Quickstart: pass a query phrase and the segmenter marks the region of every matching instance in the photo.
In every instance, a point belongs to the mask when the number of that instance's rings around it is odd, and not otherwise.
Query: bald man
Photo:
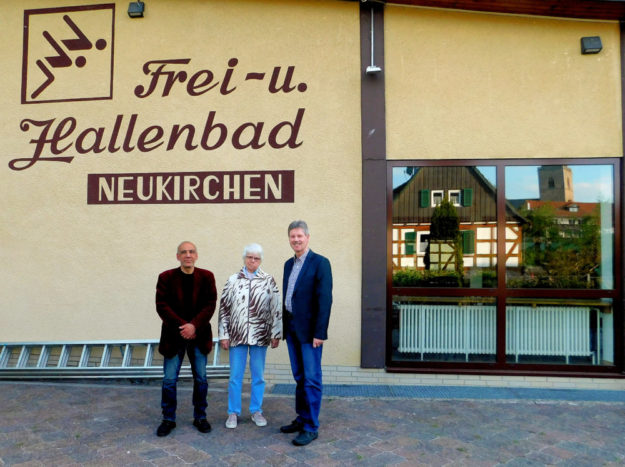
[[[182,362],[186,353],[191,365],[194,383],[193,387],[194,425],[201,433],[207,433],[212,429],[206,418],[207,396],[208,385],[206,375],[207,354],[212,350],[212,332],[210,320],[214,313],[216,304],[216,293],[215,280],[212,272],[195,266],[198,256],[197,248],[192,242],[184,241],[177,248],[176,257],[180,264],[179,267],[165,271],[159,275],[156,290],[156,310],[162,320],[162,324],[159,351],[164,357],[164,373],[161,404],[163,419],[157,430],[157,436],[167,436],[175,427],[177,400],[177,382]]]

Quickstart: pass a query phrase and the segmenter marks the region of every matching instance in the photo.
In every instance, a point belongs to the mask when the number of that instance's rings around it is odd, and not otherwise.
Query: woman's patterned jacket
[[[218,331],[220,340],[229,339],[229,346],[236,346],[241,344],[267,346],[272,339],[278,339],[282,337],[282,314],[281,297],[276,283],[273,277],[258,268],[253,279],[248,279],[243,268],[229,278],[222,293],[219,312]]]

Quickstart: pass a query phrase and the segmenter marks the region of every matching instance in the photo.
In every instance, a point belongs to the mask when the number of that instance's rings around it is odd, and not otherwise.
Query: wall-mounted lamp
[[[374,64],[374,10],[372,7],[371,12],[371,29],[370,33],[371,51],[371,63],[366,69],[366,74],[373,74],[378,73],[382,71],[382,69]]]
[[[595,54],[599,53],[602,49],[602,44],[600,36],[593,36],[589,37],[581,37],[581,54]]]
[[[129,3],[128,12],[129,17],[134,18],[143,17],[144,15],[144,9],[145,7],[144,2],[140,1],[136,1],[138,2],[131,2]]]

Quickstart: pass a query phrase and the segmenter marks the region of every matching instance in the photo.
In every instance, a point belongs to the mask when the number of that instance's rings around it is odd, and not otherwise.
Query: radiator
[[[469,354],[496,354],[496,310],[494,306],[469,305],[467,306],[412,304],[400,304],[399,351],[403,353],[420,353],[423,360],[423,353],[447,353],[464,354],[467,361]]]
[[[399,305],[399,353],[419,353],[422,361],[425,354],[434,353],[462,354],[467,362],[471,354],[491,355],[496,354],[496,307],[480,305],[440,305],[403,303]],[[596,355],[591,346],[590,321],[590,307],[532,306],[512,306],[507,308],[506,339],[506,353],[515,357],[516,362],[521,355],[542,356],[563,356],[568,364],[570,356],[590,356],[595,364]]]
[[[507,315],[506,332],[506,354],[514,355],[517,362],[519,355],[564,356],[568,365],[570,356],[592,356],[595,364],[595,355],[591,348],[590,317],[591,307],[541,306],[534,307],[528,306],[509,306],[506,311]]]

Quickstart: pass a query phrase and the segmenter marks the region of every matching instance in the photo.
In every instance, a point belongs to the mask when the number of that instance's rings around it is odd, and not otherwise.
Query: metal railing
[[[91,378],[163,378],[163,358],[158,352],[158,340],[119,340],[115,341],[38,342],[0,343],[0,379]],[[207,363],[207,378],[227,378],[229,374],[229,364],[223,361],[218,341],[215,337],[213,348]],[[185,358],[179,376],[185,378],[192,376],[190,365]]]

